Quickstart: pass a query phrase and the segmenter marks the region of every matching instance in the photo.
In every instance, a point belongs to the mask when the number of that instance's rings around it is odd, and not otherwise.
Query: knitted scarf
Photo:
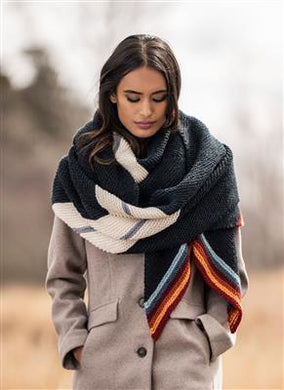
[[[227,301],[228,321],[231,332],[235,332],[241,320],[242,314],[240,281],[235,240],[236,231],[242,223],[237,186],[234,170],[232,153],[229,147],[217,140],[200,120],[179,110],[179,118],[178,131],[173,133],[168,129],[162,128],[149,139],[146,156],[142,158],[136,157],[127,140],[116,131],[112,131],[113,145],[101,152],[103,157],[115,157],[115,161],[109,165],[95,163],[92,171],[88,163],[88,155],[78,151],[78,135],[98,127],[96,116],[77,131],[73,138],[73,143],[67,154],[60,159],[54,178],[52,192],[52,208],[55,214],[76,232],[101,250],[115,254],[144,253],[144,306],[151,336],[156,342],[171,312],[182,298],[190,281],[192,259],[204,278],[206,287],[214,288]]]

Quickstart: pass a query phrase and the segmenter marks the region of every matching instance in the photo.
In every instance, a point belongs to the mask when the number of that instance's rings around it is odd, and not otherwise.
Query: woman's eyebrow
[[[131,93],[137,94],[139,95],[143,95],[143,93],[137,91],[131,90],[125,90],[122,92]],[[152,93],[152,95],[157,94],[163,92],[167,92],[167,90],[161,89],[162,90],[158,90]]]

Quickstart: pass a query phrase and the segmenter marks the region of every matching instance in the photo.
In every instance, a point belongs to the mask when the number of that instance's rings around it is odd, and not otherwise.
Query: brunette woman
[[[242,319],[242,300],[248,288],[248,277],[242,255],[240,229],[243,224],[231,149],[216,139],[200,120],[180,110],[178,106],[181,84],[179,65],[168,43],[157,36],[140,34],[129,36],[120,42],[102,68],[100,76],[99,99],[93,118],[76,131],[67,155],[60,159],[55,175],[52,190],[53,227],[48,250],[48,270],[45,287],[52,298],[52,318],[58,335],[60,356],[63,367],[74,371],[73,388],[80,390],[174,390],[202,390],[222,388],[222,354],[236,343],[236,331]],[[84,298],[86,290],[88,297],[87,304]]]

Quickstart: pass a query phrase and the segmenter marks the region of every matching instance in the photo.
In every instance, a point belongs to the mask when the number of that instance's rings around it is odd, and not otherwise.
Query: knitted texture
[[[241,320],[242,315],[240,282],[235,241],[236,230],[243,224],[238,204],[239,199],[233,163],[233,156],[229,147],[216,139],[201,121],[179,110],[178,132],[173,133],[163,127],[149,140],[146,157],[137,159],[126,139],[116,132],[112,131],[113,145],[101,152],[103,158],[115,157],[115,161],[109,165],[94,163],[92,171],[88,163],[88,154],[78,151],[78,135],[98,127],[98,121],[96,115],[74,134],[73,143],[68,152],[59,162],[54,179],[52,190],[52,208],[55,214],[76,232],[101,250],[112,253],[144,253],[144,306],[151,336],[156,341],[161,333],[171,312],[182,298],[190,281],[191,271],[191,260],[195,262],[207,284],[225,298],[228,303],[228,321],[231,331],[235,332]]]

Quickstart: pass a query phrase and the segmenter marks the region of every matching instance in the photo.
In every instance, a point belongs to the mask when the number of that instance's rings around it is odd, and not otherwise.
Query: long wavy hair
[[[166,80],[168,92],[167,98],[166,119],[162,129],[169,129],[173,132],[177,131],[178,123],[178,99],[180,94],[181,82],[180,68],[176,59],[168,43],[156,36],[147,34],[138,34],[134,35],[130,35],[120,42],[103,66],[100,73],[100,79],[98,103],[98,107],[94,115],[94,120],[98,125],[92,130],[80,135],[78,149],[87,153],[90,166],[92,170],[94,162],[105,164],[111,164],[115,159],[103,159],[99,157],[99,153],[112,145],[113,141],[112,134],[112,130],[116,131],[124,137],[129,143],[134,153],[141,158],[144,155],[147,144],[147,139],[139,139],[129,132],[122,124],[118,116],[116,104],[110,101],[110,95],[116,92],[118,84],[125,75],[137,68],[144,66],[150,67],[161,72]]]

